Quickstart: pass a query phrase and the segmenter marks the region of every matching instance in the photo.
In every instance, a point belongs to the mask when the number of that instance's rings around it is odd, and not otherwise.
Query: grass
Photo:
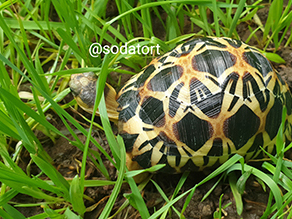
[[[217,1],[213,0],[195,1],[176,0],[154,2],[147,0],[140,0],[136,6],[134,1],[115,0],[119,16],[107,17],[105,11],[108,1],[104,0],[90,2],[59,0],[30,2],[32,1],[5,1],[0,6],[0,151],[1,158],[0,167],[1,190],[0,195],[0,216],[4,218],[27,218],[16,208],[41,206],[44,212],[30,217],[31,219],[52,218],[83,218],[86,211],[91,211],[92,208],[84,205],[84,199],[91,199],[84,194],[85,187],[99,187],[109,185],[114,185],[112,192],[99,218],[114,217],[113,207],[121,191],[122,183],[129,183],[132,194],[124,194],[127,200],[120,207],[116,214],[130,205],[138,210],[142,218],[165,218],[172,212],[180,218],[184,218],[184,213],[196,189],[217,176],[221,176],[204,199],[209,195],[219,182],[227,178],[235,198],[238,215],[242,214],[243,208],[242,195],[248,178],[253,174],[262,184],[263,188],[268,187],[270,192],[266,211],[262,217],[282,218],[286,216],[291,219],[292,185],[291,162],[284,159],[284,152],[289,149],[284,147],[279,134],[276,156],[269,155],[272,162],[264,162],[262,166],[265,172],[245,163],[239,155],[233,157],[192,188],[182,193],[181,190],[189,174],[184,173],[170,198],[156,182],[150,179],[139,185],[134,182],[133,176],[142,171],[125,171],[125,150],[121,137],[114,135],[106,112],[103,94],[103,89],[111,71],[133,75],[132,71],[121,69],[121,65],[127,66],[137,73],[154,57],[150,56],[140,56],[133,54],[111,54],[94,58],[89,55],[88,48],[92,42],[107,43],[113,45],[122,45],[127,42],[131,45],[160,45],[162,55],[177,44],[186,40],[193,36],[223,36],[239,38],[236,27],[244,22],[249,28],[251,33],[246,41],[256,40],[269,59],[279,62],[283,61],[275,53],[266,52],[270,46],[275,51],[281,47],[291,47],[291,36],[287,35],[291,28],[291,1],[284,10],[282,1],[272,1],[266,23],[262,24],[257,17],[258,10],[264,6],[260,0],[248,5],[246,1]],[[92,136],[93,121],[87,131],[65,110],[77,104],[74,100],[66,104],[62,101],[69,93],[68,83],[71,73],[94,71],[100,76],[95,108],[100,110],[101,124],[108,141],[113,158],[104,149]],[[84,152],[80,173],[71,180],[65,179],[52,164],[52,159],[43,148],[42,142],[36,137],[35,131],[40,131],[54,142],[57,136],[61,136]],[[153,212],[148,209],[141,194],[147,183],[152,183],[162,198],[164,205]],[[47,119],[48,109],[54,110],[70,134],[70,138],[51,124]],[[86,162],[88,158],[102,174],[106,180],[86,180]],[[35,163],[41,171],[37,176],[30,173],[30,165],[24,170],[19,167],[19,161],[26,150],[30,155],[30,164]],[[100,154],[88,147],[90,143],[96,146],[118,171],[117,179],[113,182]],[[11,199],[19,194],[25,194],[36,199],[36,203],[13,203]],[[155,36],[155,30],[153,26],[153,13],[163,28],[166,37],[162,39]],[[22,84],[29,84],[31,97],[22,102],[19,90]],[[175,209],[174,203],[186,197],[182,210]],[[74,130],[79,130],[87,139],[84,145],[79,139]],[[214,218],[222,218],[221,210],[228,206],[222,206],[220,198],[220,209],[214,213]],[[185,33],[184,27],[186,23],[185,16],[190,22],[190,31]],[[237,172],[243,173],[240,178],[235,177]],[[166,19],[161,16],[165,11],[168,15]],[[44,180],[41,175],[46,175],[49,180]],[[149,169],[155,172],[159,167]],[[92,122],[96,115],[92,115]],[[54,208],[56,204],[61,208]]]

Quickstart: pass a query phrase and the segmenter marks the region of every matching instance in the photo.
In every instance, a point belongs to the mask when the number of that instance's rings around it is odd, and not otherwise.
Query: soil
[[[221,194],[224,194],[222,198],[222,206],[231,203],[222,214],[223,218],[228,219],[244,218],[253,219],[260,218],[265,210],[269,192],[264,190],[252,176],[247,183],[243,197],[244,207],[243,212],[241,216],[237,215],[235,202],[228,182],[221,182],[209,196],[201,203],[203,197],[212,187],[217,179],[212,180],[197,188],[184,214],[185,218],[189,218],[206,219],[213,218],[213,214],[218,208]],[[61,137],[54,142],[45,138],[41,133],[36,133],[40,139],[44,138],[44,148],[52,158],[55,166],[62,175],[68,179],[72,179],[80,170],[80,166],[82,159],[82,152],[76,147],[72,145],[65,139]],[[90,197],[93,201],[85,200],[86,207],[93,206],[98,203],[91,211],[86,213],[84,218],[89,219],[97,218],[104,207],[112,191],[113,186],[107,186],[103,187],[90,187],[85,189],[85,194]],[[292,49],[281,47],[277,52],[281,57],[285,59],[286,64],[274,64],[275,67],[291,87],[292,85]],[[165,203],[153,184],[149,183],[143,191],[143,197],[148,207],[150,213],[163,206]],[[170,198],[173,193],[181,175],[157,174],[153,176],[154,181],[158,183],[168,197]],[[206,176],[203,172],[196,172],[190,174],[181,191],[180,194],[192,187]],[[86,173],[86,179],[105,179],[88,158]],[[118,214],[116,218],[140,218],[139,212],[129,205],[128,207]],[[110,152],[104,133],[98,129],[93,132],[93,136],[106,151]],[[122,189],[113,209],[113,213],[125,202],[124,193],[131,193],[130,188],[125,184]],[[27,217],[43,212],[42,208],[35,207],[31,208],[17,208]],[[250,33],[247,24],[243,23],[238,26],[238,32],[243,40],[247,39]],[[59,119],[53,112],[49,112],[52,116],[52,123],[60,130],[66,134],[66,128]],[[112,180],[116,180],[116,173],[115,169],[105,157],[102,157]],[[17,195],[12,201],[19,203],[31,202],[36,201],[24,195]],[[114,1],[109,1],[110,6],[107,10],[107,15],[116,16],[118,12],[114,6]],[[29,154],[24,152],[20,166],[25,169],[29,161]],[[267,7],[259,10],[258,14],[264,23],[268,9]],[[86,123],[72,108],[68,111],[86,127]],[[186,196],[173,206],[180,212],[185,202]],[[153,22],[154,30],[161,30],[160,21],[153,18]],[[39,173],[39,169],[35,165],[31,165],[31,173],[35,175]],[[190,22],[186,17],[185,24],[184,33],[188,33]],[[81,142],[85,143],[86,137],[81,134],[76,132]],[[173,210],[167,218],[179,218]],[[165,33],[158,32],[156,36],[164,40]],[[90,118],[90,115],[78,108],[78,112]],[[253,39],[248,43],[257,47],[257,41]],[[120,75],[116,73],[111,74],[113,80],[117,79]],[[70,95],[63,101],[68,102],[74,98]],[[130,76],[122,76],[122,83],[127,80]],[[167,15],[161,10],[162,18],[166,19]],[[90,149],[98,151],[95,146],[90,145]],[[112,124],[113,129],[117,130],[116,124]],[[67,138],[74,140],[68,133]],[[256,28],[255,24],[248,24],[252,27]],[[95,122],[100,122],[97,117]],[[42,179],[46,179],[45,175]]]

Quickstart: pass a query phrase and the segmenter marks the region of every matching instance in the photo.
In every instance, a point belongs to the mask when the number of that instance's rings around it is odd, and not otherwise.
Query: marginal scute
[[[258,101],[260,105],[261,111],[264,112],[267,108],[268,105],[270,101],[270,97],[271,93],[268,89],[265,89],[265,90],[256,94],[255,95],[255,96]]]
[[[184,53],[188,53],[189,54],[194,48],[199,41],[197,40],[191,40],[187,42],[186,42],[181,45],[181,49]],[[186,49],[187,48],[189,49]]]
[[[163,63],[164,63],[164,62],[167,58],[167,56],[162,56],[159,60],[158,58],[158,62]]]
[[[237,150],[244,146],[251,137],[254,136],[258,129],[260,125],[260,119],[250,108],[245,105],[242,105],[236,113],[224,121],[224,130],[223,130],[226,137],[230,139],[234,144]]]
[[[260,150],[259,146],[263,146],[264,141],[263,138],[263,133],[258,133],[260,134],[257,134],[252,145],[251,146],[248,150],[247,152],[254,152],[252,151],[258,152],[256,151]]]
[[[285,95],[285,103],[287,111],[287,115],[291,115],[292,111],[292,100],[291,96],[289,92],[286,92]]]
[[[187,155],[188,157],[192,157],[192,154],[187,150],[186,149],[184,146],[181,147]]]
[[[136,81],[132,83],[131,83],[124,87],[123,88],[122,90],[125,91],[131,87],[137,87],[136,82]]]
[[[151,157],[153,152],[153,148],[151,149],[150,150],[140,154],[140,155],[135,156],[132,160],[137,162],[141,167],[146,169],[147,168],[151,167]]]
[[[273,72],[273,69],[268,60],[262,55],[257,51],[251,50],[247,52],[244,52],[242,55],[243,60],[250,65],[255,68],[261,73],[263,77],[267,77],[266,76],[269,72]]]
[[[270,137],[271,140],[276,136],[282,120],[282,116],[283,104],[280,98],[276,98],[274,104],[270,110],[267,115],[265,128]]]
[[[152,64],[147,67],[145,69],[143,73],[144,74],[142,74],[138,77],[136,82],[137,86],[138,87],[139,87],[143,86],[145,82],[149,77],[155,70],[155,68],[153,64]]]
[[[205,48],[209,49],[207,48],[210,46],[212,46],[217,47],[215,48],[219,50],[227,47],[227,45],[225,43],[217,41],[212,38],[204,37],[206,38],[203,38],[195,40],[197,43],[201,43],[203,45],[196,51],[199,51]]]
[[[227,144],[228,150],[228,154],[231,154],[231,148],[228,142]]]
[[[193,171],[199,171],[200,169],[200,167],[194,164],[194,162],[190,159],[189,159],[184,166],[180,169],[182,171],[180,172]]]
[[[120,104],[118,110],[120,111],[119,116],[119,121],[127,122],[129,120],[136,115],[136,110],[139,104],[139,96],[137,92],[138,91],[130,90],[121,95],[118,99],[117,102]]]
[[[275,83],[275,85],[273,90],[273,94],[276,96],[278,96],[281,92],[281,88],[279,83],[278,82],[277,80]]]
[[[208,156],[222,156],[223,154],[223,148],[222,139],[220,138],[215,138],[213,141],[213,143],[211,148],[207,155]]]
[[[209,164],[209,160],[210,160],[208,156],[203,156],[204,163],[203,166],[207,166]]]
[[[124,133],[120,133],[121,137],[123,138],[126,149],[126,151],[131,151],[136,140],[139,134],[134,134]]]
[[[136,115],[136,109],[138,106],[138,102],[132,102],[129,106],[121,110],[119,114],[119,121],[122,122],[126,123],[129,120]]]
[[[170,165],[168,161],[168,157],[167,155],[163,155],[157,164],[165,164],[165,166],[159,171],[164,172],[169,174],[173,174],[178,172],[171,166]]]
[[[282,86],[285,86],[286,83],[276,71],[276,75],[278,79],[281,83]]]
[[[255,79],[249,72],[245,72],[245,73],[242,79],[243,81],[243,98],[244,100],[248,98],[253,95],[255,96],[260,106],[260,108],[262,112],[265,111],[269,103],[270,99],[270,93],[268,89],[266,89],[263,91],[261,91],[259,85]]]
[[[158,136],[151,140],[149,142],[152,147],[155,147],[157,143],[161,142],[163,143],[160,149],[160,152],[168,156],[180,156],[180,154],[177,148],[176,142],[169,138],[165,132],[161,131],[158,135]]]
[[[129,90],[125,92],[121,94],[121,95],[117,100],[118,104],[119,102],[120,107],[123,107],[129,105],[131,103],[135,102],[139,102],[140,100],[140,98],[138,92],[134,90]]]
[[[223,39],[226,40],[229,44],[230,45],[235,48],[240,48],[238,47],[242,46],[242,42],[238,40],[234,40],[233,38],[233,40],[226,38]]]

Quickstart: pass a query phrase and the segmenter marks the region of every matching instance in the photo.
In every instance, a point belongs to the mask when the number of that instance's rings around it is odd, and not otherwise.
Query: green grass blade
[[[35,21],[22,21],[22,25],[24,26],[25,30],[40,30],[40,25],[43,29],[44,30],[48,30],[50,29],[47,22],[45,21],[38,21],[38,24],[35,23]],[[19,23],[17,20],[9,18],[3,18],[4,22],[12,29],[20,29]],[[53,21],[49,22],[51,28],[52,27],[56,29],[59,28],[65,29],[65,27],[64,23],[56,22],[51,22]]]
[[[67,218],[70,219],[68,218],[73,219],[82,219],[82,217],[77,215],[70,210],[68,206],[64,214],[65,217],[66,215],[66,219]]]
[[[50,206],[46,205],[45,205],[43,209],[44,209],[45,212],[48,216],[48,218],[57,219],[64,219],[64,217],[65,216],[58,214],[58,212],[48,207]]]
[[[263,50],[262,54],[265,55],[268,60],[278,63],[285,63],[285,60],[279,56],[279,55],[275,53],[265,52]]]
[[[0,145],[0,154],[4,164],[3,165],[5,164],[5,168],[7,167],[11,169],[13,171],[19,174],[25,175],[25,174],[19,166],[17,166],[17,164],[13,161],[8,152],[6,147],[7,145],[1,142]],[[1,162],[0,167],[2,164]],[[6,139],[5,140],[6,142]]]
[[[0,6],[0,11],[2,11],[7,8],[8,8],[17,2],[19,1],[17,0],[10,0],[12,1],[7,1],[3,2]]]
[[[183,193],[168,203],[166,204],[161,208],[149,217],[148,219],[155,219],[164,212],[175,203],[186,195],[192,191],[196,190],[194,189],[195,187],[194,188],[187,191]]]
[[[282,187],[288,191],[292,191],[292,178],[287,177],[287,175],[286,175],[281,172],[280,172],[279,176],[279,180],[278,183],[281,184]],[[275,171],[276,173],[276,168],[272,164],[265,162],[264,161],[263,168],[267,169],[270,173],[274,175]]]
[[[212,0],[212,5],[214,10],[213,11],[213,16],[215,27],[215,32],[217,37],[221,36],[220,35],[219,26],[218,18],[217,9],[217,2],[216,0]]]
[[[9,39],[16,50],[29,74],[30,74],[30,76],[36,84],[40,87],[48,94],[50,93],[49,90],[47,83],[45,82],[45,78],[40,77],[36,71],[32,63],[27,57],[21,48],[20,49],[18,45],[15,41],[10,29],[8,27],[4,21],[2,15],[0,15],[0,25],[6,35]]]
[[[22,219],[26,219],[26,217],[13,207],[12,206],[8,204],[4,204],[2,207],[4,208],[9,215],[13,218]]]
[[[181,177],[180,180],[177,185],[173,193],[173,195],[171,199],[173,199],[179,192],[183,186],[188,177],[190,173],[191,172],[186,171],[188,172],[184,172]]]
[[[239,193],[239,194],[243,195],[245,188],[246,182],[251,174],[252,172],[252,168],[250,171],[246,171],[243,175],[241,175],[236,184],[236,188]]]
[[[118,167],[121,159],[121,155],[119,151],[120,150],[113,133],[111,127],[108,117],[105,104],[104,99],[103,93],[108,72],[107,73],[107,68],[109,64],[110,60],[108,56],[106,55],[102,66],[101,73],[98,79],[97,84],[97,89],[96,96],[95,105],[99,105],[100,116],[103,127],[110,147]],[[102,100],[100,104],[99,103],[102,98]]]
[[[42,117],[34,111],[28,106],[20,100],[10,93],[0,87],[0,92],[7,101],[8,106],[9,105],[12,105],[20,110],[21,110],[29,116],[33,118],[37,121],[51,130],[61,135],[62,135],[62,133],[52,125],[43,117]],[[20,138],[19,140],[21,140]]]
[[[110,185],[113,185],[117,182],[106,180],[85,180],[84,182],[84,186],[87,187],[98,187]]]
[[[267,38],[270,30],[274,30],[277,26],[281,15],[282,13],[282,9],[283,1],[281,0],[276,0],[272,1],[270,8],[269,6],[269,11],[267,20],[266,22],[264,31],[263,36],[263,37],[264,42]]]
[[[4,183],[10,187],[15,189],[17,191],[25,194],[32,195],[29,193],[27,193],[23,186],[28,185],[32,188],[41,188],[48,191],[52,192],[61,196],[63,195],[59,188],[52,186],[45,182],[37,178],[32,179],[25,175],[20,173],[12,172],[10,168],[8,168],[2,164],[0,170],[0,178],[2,183]],[[41,193],[44,194],[46,193]]]
[[[159,193],[165,201],[167,204],[170,201],[166,195],[157,183],[152,180],[151,181],[154,185]],[[185,182],[186,177],[182,177],[176,188],[177,192],[175,191],[172,196],[171,199],[172,201],[175,196],[176,196],[178,192],[178,188],[182,188],[181,187],[183,183],[184,180]],[[178,216],[180,216],[180,212],[173,206],[171,206],[174,211],[175,211]],[[164,214],[166,215],[167,214],[169,210],[167,210],[169,209],[165,210]],[[187,173],[186,175],[188,175]]]
[[[83,54],[78,47],[76,43],[76,42],[73,41],[72,36],[67,33],[67,32],[60,28],[58,28],[57,31],[61,37],[69,46],[73,51],[76,57],[77,58],[81,60],[83,56]]]
[[[128,183],[131,189],[132,193],[127,195],[124,195],[129,201],[132,205],[134,207],[138,210],[140,214],[143,219],[148,219],[150,216],[148,209],[145,203],[141,194],[141,190],[145,187],[149,180],[149,178],[139,185],[139,188],[137,185],[132,176],[128,176],[127,174],[132,172],[134,171],[127,171],[125,176]],[[125,144],[122,142],[122,138],[119,136],[118,136],[123,146]]]
[[[144,37],[149,38],[151,36],[153,36],[152,27],[152,23],[150,14],[149,9],[150,8],[145,8],[141,10],[141,17],[144,22],[143,23],[147,25],[142,25],[143,29]],[[141,5],[145,4],[150,1],[146,0],[141,0]]]
[[[69,193],[71,202],[73,207],[73,209],[74,211],[79,213],[82,217],[86,210],[83,199],[83,190],[81,190],[81,187],[78,175],[76,175],[73,179],[70,185]]]
[[[16,219],[14,218],[9,214],[2,209],[0,207],[0,216],[5,219]]]
[[[239,160],[243,160],[243,157],[237,154],[236,154],[230,158],[224,163],[210,174],[203,180],[199,183],[198,182],[198,186],[201,185],[206,182],[215,177],[221,173],[231,168],[235,165],[239,165],[240,164],[236,164]]]
[[[29,217],[29,219],[45,219],[49,218],[49,214],[48,214],[45,212],[43,213]],[[57,213],[61,213],[65,211],[66,213],[65,209],[66,211],[66,208],[59,208],[61,209],[56,209],[55,212]],[[71,219],[71,217],[67,217],[69,218]],[[63,219],[65,218],[60,218]],[[82,218],[77,218],[80,219]]]
[[[146,173],[148,172],[153,173],[151,172],[156,172],[161,169],[166,165],[164,164],[158,164],[149,168],[138,170],[134,170],[126,172],[125,176],[129,178],[133,178],[133,177],[138,175],[142,173]]]
[[[232,37],[232,33],[234,33],[236,27],[241,14],[245,6],[246,0],[241,0],[241,2],[240,0],[235,14],[232,20],[232,22],[227,35],[228,37]]]
[[[48,162],[35,155],[31,154],[31,157],[33,160],[44,173],[50,178],[59,189],[61,189],[64,194],[64,196],[68,201],[69,197],[69,193],[68,191],[70,186],[69,184],[59,172]]]
[[[132,192],[131,197],[131,198],[135,204],[135,206],[139,212],[142,218],[145,219],[149,219],[150,215],[146,205],[137,186],[133,178],[131,177],[127,177],[126,180],[128,183],[130,187]]]
[[[234,200],[235,198],[236,208],[238,215],[241,215],[243,211],[243,206],[242,197],[239,190],[237,189],[236,182],[236,177],[234,173],[231,173],[229,176],[229,184],[233,194]]]
[[[88,20],[83,16],[81,16],[82,22],[83,22],[99,36],[102,34],[102,30],[91,22],[92,21]],[[114,35],[112,36],[114,36],[122,42],[124,43],[128,41],[118,30],[111,26],[110,25],[108,30]],[[102,20],[95,12],[85,6],[84,7],[90,15],[91,16],[97,20],[101,25],[105,25],[106,23],[106,21]],[[104,39],[113,45],[118,45],[118,44],[110,35],[106,33],[104,36]]]
[[[193,22],[197,25],[203,29],[207,32],[208,36],[212,36],[213,35],[210,27],[209,24],[207,17],[207,15],[206,6],[202,5],[199,6],[199,10],[201,18],[202,19],[191,18],[192,22]]]
[[[5,204],[18,194],[18,193],[15,189],[11,189],[9,190],[3,194],[1,194],[0,199],[0,206],[3,206]]]
[[[151,181],[154,185],[158,192],[166,202],[169,202],[169,200],[167,196],[163,191],[161,188],[155,181],[151,180]]]
[[[21,139],[21,138],[17,132],[17,130],[13,124],[12,120],[1,110],[0,111],[0,115],[1,119],[0,124],[0,132],[4,133],[8,136],[13,137],[15,139]]]
[[[268,175],[261,171],[246,164],[244,166],[244,170],[247,171],[251,171],[252,169],[252,174],[254,175],[266,183],[271,190],[271,191],[274,196],[276,203],[278,209],[281,208],[282,199],[281,194],[281,192],[278,186],[277,185]],[[234,164],[233,166],[229,168],[228,172],[235,171],[233,170],[237,170],[241,171],[242,169],[242,168],[241,164]]]
[[[121,153],[120,161],[120,165],[118,177],[114,188],[109,199],[100,216],[98,217],[101,219],[106,218],[109,216],[112,209],[114,205],[116,199],[120,191],[120,189],[122,185],[125,172],[126,168],[126,154],[125,147],[121,138],[122,137],[118,137],[118,141],[120,145],[120,155]]]
[[[220,177],[212,187],[204,196],[201,201],[202,202],[213,192],[211,191],[215,191],[214,190],[225,175],[226,174],[222,174]]]

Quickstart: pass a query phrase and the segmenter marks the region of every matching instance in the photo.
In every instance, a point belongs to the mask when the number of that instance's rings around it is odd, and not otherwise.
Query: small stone
[[[207,216],[212,215],[212,210],[210,205],[204,205],[202,209],[202,216]]]

